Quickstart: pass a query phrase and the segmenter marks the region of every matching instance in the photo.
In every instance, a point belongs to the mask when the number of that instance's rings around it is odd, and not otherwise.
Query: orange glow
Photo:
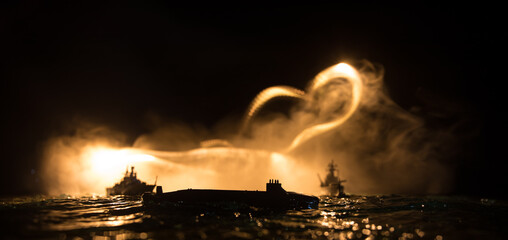
[[[363,84],[360,75],[356,69],[346,63],[339,63],[322,71],[315,77],[306,93],[303,91],[287,86],[277,86],[266,88],[257,95],[251,103],[248,109],[240,132],[244,132],[250,121],[263,106],[267,102],[277,97],[291,97],[301,99],[307,99],[309,95],[314,94],[317,90],[338,79],[344,79],[351,83],[352,87],[352,97],[349,109],[341,116],[331,121],[306,128],[295,137],[286,151],[291,151],[298,147],[301,144],[316,136],[329,131],[341,125],[355,112],[359,105],[362,93],[362,88]]]
[[[98,148],[96,149],[90,149],[88,155],[92,170],[94,174],[101,175],[107,175],[113,172],[117,172],[119,168],[120,169],[124,170],[126,166],[131,166],[137,163],[152,161],[156,161],[156,158],[150,155],[141,153],[137,153],[131,150],[126,149],[114,150],[116,149]]]
[[[266,103],[271,100],[278,97],[288,97],[300,99],[303,99],[305,92],[295,88],[287,86],[276,86],[270,87],[265,89],[258,94],[251,103],[249,107],[246,115],[244,121],[241,132],[243,132],[251,120],[255,115],[262,107]]]
[[[141,180],[151,182],[156,178],[150,174],[151,165],[161,162],[157,158],[148,154],[140,152],[134,149],[121,149],[109,148],[101,146],[96,147],[90,147],[85,149],[80,158],[83,166],[80,173],[82,180],[92,182],[90,190],[95,193],[104,194],[105,188],[110,187],[120,180],[123,174],[129,166],[134,166]]]
[[[350,106],[347,112],[341,116],[329,122],[312,126],[304,130],[296,136],[287,150],[287,151],[291,151],[298,147],[301,144],[316,136],[329,131],[343,124],[356,110],[360,102],[362,91],[362,79],[356,69],[345,63],[339,63],[320,72],[314,79],[309,90],[311,92],[312,92],[322,87],[336,79],[343,78],[349,81],[352,85],[352,98]]]
[[[290,190],[295,190],[307,192],[314,192],[316,189],[314,183],[303,183],[299,180],[315,177],[315,172],[308,172],[308,167],[303,163],[299,163],[289,156],[279,153],[261,150],[227,147],[216,147],[212,148],[199,148],[186,151],[180,151],[176,152],[168,151],[140,150],[139,151],[156,157],[157,159],[164,160],[164,164],[157,164],[157,169],[151,170],[159,175],[159,181],[165,190],[176,190],[189,187],[196,188],[211,188],[234,189],[257,190],[264,189],[264,185],[268,179],[283,179],[283,187]]]
[[[313,183],[302,184],[300,180],[314,178],[316,172],[308,170],[308,162],[298,162],[288,155],[270,151],[234,147],[229,141],[220,139],[201,141],[201,148],[184,151],[159,151],[137,148],[112,148],[114,142],[106,139],[95,139],[88,136],[82,139],[58,139],[50,150],[47,170],[52,187],[50,193],[91,193],[104,194],[106,187],[110,187],[120,180],[128,166],[134,166],[141,181],[152,182],[159,175],[158,182],[166,190],[192,187],[199,188],[262,189],[266,180],[272,178],[283,179],[284,187],[303,192],[316,192],[317,185]],[[255,97],[247,111],[244,121],[243,128],[247,126],[249,122],[268,101],[280,97],[287,97],[305,100],[318,89],[322,88],[338,78],[343,78],[351,82],[353,91],[351,107],[344,115],[330,122],[309,127],[296,136],[287,150],[291,151],[299,145],[318,135],[330,130],[340,125],[349,118],[357,108],[361,93],[361,80],[357,71],[349,65],[342,62],[319,73],[312,82],[307,93],[289,86],[278,86],[270,87],[262,91]]]
[[[185,124],[168,124],[138,137],[132,148],[117,148],[125,144],[123,138],[99,128],[79,132],[74,136],[66,136],[54,139],[47,145],[44,168],[44,181],[50,194],[80,194],[93,193],[104,194],[106,189],[121,180],[127,166],[134,166],[140,180],[151,184],[158,175],[157,183],[167,191],[189,188],[208,188],[256,190],[263,189],[267,179],[279,179],[286,190],[315,194],[321,192],[316,174],[322,172],[330,159],[337,159],[340,163],[341,174],[348,180],[346,187],[348,193],[364,193],[395,192],[400,189],[422,187],[423,191],[438,191],[447,179],[443,173],[447,169],[438,164],[426,162],[426,147],[417,154],[403,142],[410,139],[412,130],[420,128],[421,122],[415,117],[400,109],[382,91],[382,78],[371,63],[358,70],[346,63],[339,63],[320,72],[310,83],[305,92],[288,86],[277,86],[266,88],[254,98],[246,112],[240,134],[231,135],[233,124],[220,126],[216,130],[223,130],[228,139],[209,139],[211,131],[196,130]],[[278,97],[287,97],[304,100],[285,116],[253,124],[250,137],[242,134],[266,103]],[[383,129],[391,124],[382,119],[371,119],[370,111],[391,115],[406,123],[386,134]],[[378,140],[390,143],[388,147],[365,159],[365,152],[371,148],[378,149]],[[333,143],[317,136],[335,131]],[[422,171],[420,165],[434,171]],[[164,149],[186,149],[178,151],[165,151]],[[369,174],[374,167],[377,175]],[[383,182],[376,181],[382,177],[387,180]],[[364,107],[365,111],[356,111],[360,107]],[[392,171],[377,171],[380,169],[389,169]],[[364,131],[367,123],[370,130]],[[200,144],[199,148],[189,149]],[[397,179],[409,179],[404,182]],[[354,114],[355,121],[350,120]],[[396,171],[393,166],[399,166]]]
[[[358,72],[353,67],[348,64],[344,63],[340,63],[326,69],[318,74],[314,79],[311,84],[310,91],[313,91],[325,85],[335,78],[349,78],[353,77],[354,78],[358,78]]]
[[[233,147],[233,145],[229,142],[225,140],[221,139],[211,139],[209,140],[201,141],[200,146],[203,148],[220,147]]]
[[[260,107],[270,100],[276,97],[288,97],[301,98],[304,94],[304,92],[300,90],[287,86],[275,86],[263,90],[263,91],[259,93],[253,101],[251,106],[248,111],[247,116],[251,117],[258,111]]]
[[[155,180],[155,176],[149,171],[152,165],[158,164],[162,162],[153,156],[131,149],[124,149],[108,147],[107,142],[96,143],[91,142],[84,143],[77,141],[75,142],[65,142],[65,144],[54,143],[53,148],[49,150],[49,156],[48,161],[45,167],[45,173],[50,187],[48,193],[52,195],[56,195],[64,193],[74,195],[90,194],[95,195],[105,195],[105,187],[111,187],[121,179],[128,166],[134,166],[140,177],[143,181],[151,182]]]

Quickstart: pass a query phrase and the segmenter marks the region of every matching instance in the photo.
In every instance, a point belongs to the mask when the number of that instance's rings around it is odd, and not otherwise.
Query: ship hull
[[[338,183],[336,184],[332,184],[321,186],[326,192],[328,195],[338,197],[345,197],[348,195],[344,193],[343,187],[339,184]]]
[[[107,188],[106,191],[107,191],[107,195],[111,196],[114,195],[127,195],[131,196],[140,195],[147,192],[153,192],[155,185],[134,185],[132,186]]]

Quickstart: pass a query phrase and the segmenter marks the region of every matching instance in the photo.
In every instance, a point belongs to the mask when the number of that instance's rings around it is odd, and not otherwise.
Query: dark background
[[[456,162],[456,186],[452,194],[492,197],[505,197],[504,191],[507,187],[502,164],[506,158],[502,153],[505,134],[502,115],[504,108],[502,85],[504,75],[502,66],[505,34],[495,6],[486,7],[421,3],[397,6],[366,3],[361,4],[326,2],[307,4],[229,5],[204,5],[197,3],[186,5],[148,1],[100,4],[34,1],[25,3],[3,2],[0,17],[1,45],[0,52],[1,69],[2,145],[0,186],[2,195],[30,194],[40,192],[38,175],[43,144],[49,137],[72,133],[71,125],[76,118],[107,126],[126,134],[128,141],[133,141],[140,134],[146,132],[146,116],[150,113],[192,124],[196,123],[210,128],[226,117],[240,117],[252,98],[262,89],[274,85],[289,85],[303,89],[311,78],[321,70],[340,61],[365,59],[384,65],[387,90],[396,102],[406,109],[420,109],[417,113],[426,118],[430,126],[449,127],[456,122],[466,122],[462,129],[468,137],[454,151],[461,153],[450,160]]]

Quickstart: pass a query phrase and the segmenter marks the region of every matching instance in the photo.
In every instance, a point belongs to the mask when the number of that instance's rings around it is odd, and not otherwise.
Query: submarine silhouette
[[[198,189],[189,189],[163,193],[161,186],[157,186],[156,193],[143,193],[142,198],[143,204],[147,206],[163,206],[168,205],[175,206],[196,205],[219,206],[243,205],[262,208],[281,209],[309,209],[318,207],[319,201],[317,197],[292,192],[288,192],[284,190],[278,180],[271,179],[266,185],[266,191],[230,190]]]

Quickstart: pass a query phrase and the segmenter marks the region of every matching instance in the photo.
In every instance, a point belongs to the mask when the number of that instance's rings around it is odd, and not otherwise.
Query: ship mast
[[[330,173],[332,177],[335,177],[334,172],[335,174],[336,167],[335,169],[335,165],[332,158],[330,165],[329,163],[329,175]]]

